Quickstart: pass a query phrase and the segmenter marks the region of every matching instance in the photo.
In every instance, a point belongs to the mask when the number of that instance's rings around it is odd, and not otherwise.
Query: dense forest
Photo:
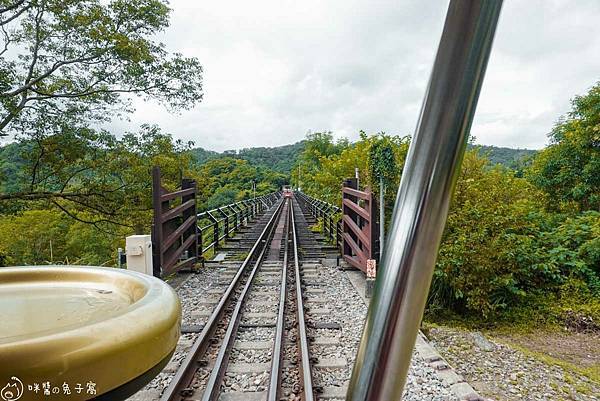
[[[123,238],[130,232],[149,232],[151,209],[150,169],[154,165],[161,166],[167,186],[175,187],[181,175],[197,179],[199,191],[198,210],[209,209],[253,196],[253,183],[258,195],[274,191],[289,182],[290,173],[298,158],[313,144],[310,139],[286,146],[245,149],[220,153],[193,147],[192,143],[185,144],[174,140],[155,126],[145,126],[135,133],[128,133],[119,138],[107,132],[74,133],[70,135],[52,135],[35,140],[25,139],[10,143],[0,148],[0,260],[2,264],[81,263],[113,265],[115,249],[123,244]],[[478,147],[478,152],[507,165],[515,165],[523,155],[522,151],[491,147]],[[331,188],[337,189],[337,184],[329,183]],[[346,147],[350,142],[342,140]]]
[[[168,188],[177,188],[181,176],[197,180],[199,210],[217,207],[254,196],[253,184],[256,183],[256,196],[275,191],[288,182],[288,177],[267,167],[253,165],[245,160],[222,156],[199,164],[192,155],[191,144],[183,144],[162,133],[157,127],[146,126],[138,133],[125,135],[120,139],[110,134],[71,137],[51,136],[35,142],[25,141],[8,145],[0,149],[0,265],[55,263],[68,263],[114,265],[116,248],[123,245],[125,235],[150,232],[152,213],[150,169],[155,165],[161,168],[164,184]]]
[[[304,140],[293,144],[274,147],[265,147],[245,148],[238,150],[227,150],[221,153],[200,148],[195,148],[191,150],[194,160],[200,165],[207,161],[219,158],[227,157],[244,160],[257,167],[265,167],[284,174],[289,174],[294,163],[297,157],[304,148]]]
[[[266,167],[283,174],[289,174],[296,163],[297,158],[304,150],[307,144],[305,140],[293,144],[274,147],[266,147],[246,148],[239,150],[228,150],[221,153],[200,148],[195,148],[191,150],[193,157],[198,164],[202,164],[209,160],[226,157],[231,157],[244,160],[256,166]],[[522,168],[531,158],[536,152],[535,150],[523,149],[517,149],[487,145],[477,145],[469,144],[469,148],[477,148],[481,155],[483,155],[489,160],[491,165],[500,164],[512,168],[516,170]]]

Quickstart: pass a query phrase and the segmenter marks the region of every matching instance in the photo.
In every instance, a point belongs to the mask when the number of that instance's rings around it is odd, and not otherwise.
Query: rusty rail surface
[[[203,328],[172,380],[160,399],[162,401],[183,401],[192,392],[190,385],[199,366],[199,362],[206,351],[217,327],[224,315],[227,308],[231,306],[231,300],[242,281],[242,277],[247,269],[249,269],[250,264],[260,259],[266,248],[267,240],[271,234],[281,212],[284,203],[281,201],[278,205],[245,259]]]
[[[302,399],[305,401],[313,401],[315,398],[315,390],[313,387],[312,373],[307,331],[307,327],[304,316],[305,311],[304,304],[303,291],[300,272],[300,267],[298,249],[298,237],[296,231],[296,224],[292,206],[291,220],[292,234],[295,282],[296,288],[296,298],[297,328],[298,332],[297,339],[299,346],[300,367],[302,384]]]

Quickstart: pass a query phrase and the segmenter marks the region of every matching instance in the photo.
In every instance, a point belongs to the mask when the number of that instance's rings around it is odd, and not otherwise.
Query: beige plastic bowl
[[[125,398],[143,386],[156,375],[169,360],[180,336],[181,310],[178,298],[169,285],[153,277],[121,269],[75,266],[6,267],[0,270],[0,400],[37,400],[48,399],[81,400],[94,398],[116,400]],[[44,390],[49,387],[50,395],[44,395]]]

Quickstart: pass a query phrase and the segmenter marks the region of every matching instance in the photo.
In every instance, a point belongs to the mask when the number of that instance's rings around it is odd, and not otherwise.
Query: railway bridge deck
[[[310,204],[295,197],[280,197],[237,228],[233,237],[226,237],[199,270],[172,275],[167,281],[173,285],[181,300],[183,312],[182,333],[174,356],[158,376],[129,400],[227,400],[341,400],[345,398],[368,307],[364,274],[339,258],[338,248],[327,233],[315,232],[314,227],[321,217],[313,213]],[[478,399],[477,394],[427,343],[424,337],[419,336],[407,383],[405,400],[441,400]]]

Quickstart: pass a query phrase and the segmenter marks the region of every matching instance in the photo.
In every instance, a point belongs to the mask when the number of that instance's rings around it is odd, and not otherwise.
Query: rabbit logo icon
[[[21,398],[24,389],[23,384],[19,378],[12,376],[10,381],[0,390],[0,397],[5,401],[15,401]]]

